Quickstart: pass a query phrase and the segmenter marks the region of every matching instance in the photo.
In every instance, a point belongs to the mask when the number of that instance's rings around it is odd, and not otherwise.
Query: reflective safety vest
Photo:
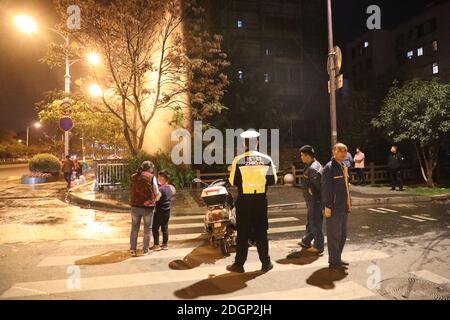
[[[276,183],[277,181],[276,169],[271,158],[267,155],[256,151],[249,151],[234,158],[231,169],[229,180],[230,184],[238,187],[238,193],[247,195],[252,194],[265,194],[268,186]]]

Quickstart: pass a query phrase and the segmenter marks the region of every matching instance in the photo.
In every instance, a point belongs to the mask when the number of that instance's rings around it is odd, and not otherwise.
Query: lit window
[[[237,23],[237,28],[242,28],[243,26],[243,21],[241,20],[237,20],[236,25]]]
[[[423,54],[423,47],[421,47],[417,49],[417,56],[422,56]]]
[[[264,75],[264,82],[267,83],[269,82],[269,75],[270,74],[266,73]]]
[[[265,50],[265,55],[269,55],[269,50],[267,47]]]
[[[439,71],[439,67],[437,62],[434,62],[432,68],[433,74],[437,74]]]
[[[414,53],[412,50],[407,52],[407,57],[408,59],[412,59],[414,54]]]
[[[238,72],[238,78],[239,80],[243,80],[244,76],[243,72],[244,71],[240,70]]]
[[[434,51],[438,51],[438,41],[436,40],[435,39],[432,43],[433,49]]]
[[[364,48],[365,48],[369,47],[369,43],[370,42],[366,41],[364,43]]]

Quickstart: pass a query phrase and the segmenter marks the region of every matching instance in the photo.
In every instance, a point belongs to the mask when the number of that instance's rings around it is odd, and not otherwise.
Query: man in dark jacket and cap
[[[315,153],[313,148],[309,145],[306,145],[299,149],[301,160],[305,165],[301,181],[303,192],[307,207],[307,221],[305,234],[299,244],[309,252],[316,254],[321,254],[324,249],[324,236],[322,231],[323,219],[321,204],[321,172],[322,166],[315,158]],[[314,245],[311,244],[314,239]]]
[[[404,160],[403,155],[399,152],[398,151],[398,147],[396,146],[392,146],[390,152],[391,150],[391,152],[388,159],[388,166],[390,175],[391,183],[391,190],[395,190],[398,185],[399,191],[403,191],[403,181],[401,168]]]

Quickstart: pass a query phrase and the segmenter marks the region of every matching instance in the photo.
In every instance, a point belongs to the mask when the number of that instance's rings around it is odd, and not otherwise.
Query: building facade
[[[217,0],[211,2],[211,17],[217,32],[224,36],[223,47],[231,63],[228,73],[231,84],[224,100],[233,119],[231,125],[253,126],[257,128],[280,128],[280,144],[287,146],[296,146],[300,143],[308,141],[322,128],[317,122],[319,111],[328,114],[326,60],[327,56],[326,41],[326,10],[324,1],[286,0]],[[242,112],[250,111],[250,116],[238,116]]]

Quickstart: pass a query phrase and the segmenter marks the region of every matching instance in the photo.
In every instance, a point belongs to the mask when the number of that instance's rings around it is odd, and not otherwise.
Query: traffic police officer
[[[323,221],[321,202],[321,175],[320,171],[322,168],[321,164],[315,159],[315,153],[313,147],[306,145],[299,149],[301,160],[305,165],[304,172],[301,177],[301,181],[303,192],[307,207],[307,217],[306,232],[300,242],[301,246],[311,253],[320,254],[324,251],[324,237],[322,229]],[[312,247],[311,243],[314,239],[314,244]]]
[[[347,220],[348,214],[351,210],[351,202],[349,190],[348,175],[348,168],[342,164],[347,154],[347,146],[341,143],[337,143],[333,148],[333,159],[325,165],[322,170],[322,203],[326,219],[327,235],[327,244],[329,256],[329,265],[331,270],[336,271],[342,271],[344,267],[349,264],[341,260],[341,257],[347,236]]]
[[[261,272],[266,272],[273,268],[268,251],[268,244],[267,231],[268,227],[267,206],[267,198],[266,196],[267,186],[277,183],[276,170],[272,160],[268,155],[256,151],[257,144],[257,140],[259,133],[251,129],[241,133],[241,138],[243,139],[246,151],[242,154],[234,158],[231,168],[229,179],[230,184],[236,186],[238,190],[238,196],[235,204],[236,210],[237,239],[236,242],[236,256],[233,264],[227,266],[227,270],[233,272],[245,272],[243,267],[247,258],[249,241],[251,234],[256,244],[259,257],[262,264]]]

